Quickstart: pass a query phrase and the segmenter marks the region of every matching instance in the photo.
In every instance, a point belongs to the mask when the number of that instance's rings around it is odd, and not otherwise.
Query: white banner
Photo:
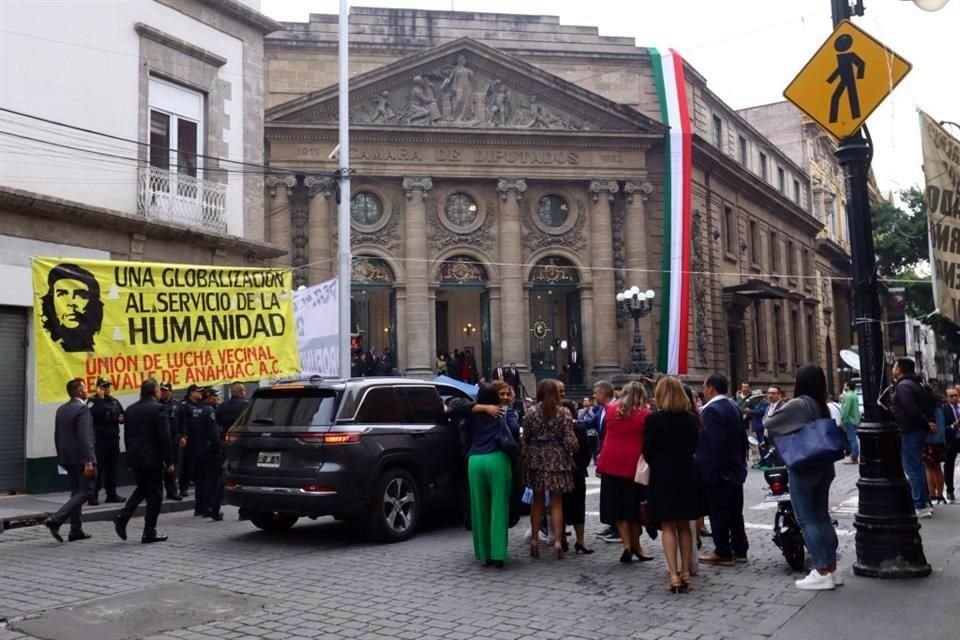
[[[921,138],[923,153],[923,168],[926,180],[926,198],[929,218],[932,274],[935,303],[940,314],[955,323],[960,322],[960,140],[952,136],[931,117],[921,111]]]
[[[338,290],[336,278],[328,281],[295,292],[293,301],[301,368],[303,374],[330,377],[338,377],[339,337]]]

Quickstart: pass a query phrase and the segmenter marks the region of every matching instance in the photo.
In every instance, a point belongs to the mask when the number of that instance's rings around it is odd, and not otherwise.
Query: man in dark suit
[[[67,383],[66,388],[70,400],[57,409],[55,421],[55,442],[58,464],[66,470],[70,485],[71,497],[61,508],[44,522],[52,537],[59,542],[64,542],[58,529],[69,518],[71,529],[67,540],[74,541],[91,537],[83,531],[81,517],[82,507],[92,494],[96,475],[95,439],[91,414],[86,402],[86,387],[84,381],[78,378]]]
[[[498,380],[506,382],[506,369],[502,366],[502,362],[498,360],[495,365],[491,373],[491,380]]]
[[[715,548],[713,553],[701,555],[699,561],[708,564],[732,567],[737,561],[746,562],[748,546],[743,516],[744,493],[743,486],[747,476],[746,456],[747,448],[746,432],[742,427],[742,412],[733,400],[726,396],[728,389],[728,380],[722,374],[711,374],[703,383],[703,392],[706,402],[700,414],[704,427],[695,456],[706,491]]]
[[[127,408],[125,416],[124,438],[126,449],[126,460],[136,479],[136,488],[114,519],[116,533],[123,540],[127,539],[126,525],[142,501],[146,500],[146,512],[141,542],[145,544],[166,541],[168,536],[157,534],[156,526],[163,498],[164,471],[172,476],[175,468],[166,408],[159,402],[160,387],[156,380],[150,378],[141,383],[140,400]]]
[[[505,371],[504,376],[504,381],[513,388],[515,394],[519,400],[523,401],[521,385],[522,387],[520,376],[515,362],[511,362],[509,367]]]
[[[942,410],[945,417],[946,426],[945,435],[945,450],[944,477],[946,489],[946,498],[951,503],[955,502],[954,480],[956,459],[960,448],[960,387],[947,387],[946,392],[947,402],[943,405]]]
[[[463,357],[465,365],[461,363],[461,369],[463,373],[463,381],[472,384],[476,384],[479,378],[479,374],[477,362],[472,350],[466,349],[463,353]]]
[[[575,345],[572,345],[568,357],[567,367],[569,374],[569,383],[572,385],[581,385],[583,380],[582,374],[583,370],[583,365],[582,358]]]
[[[215,411],[216,419],[222,433],[225,433],[236,421],[244,409],[247,405],[245,385],[241,382],[233,382],[230,388],[230,398],[225,402],[217,407]]]

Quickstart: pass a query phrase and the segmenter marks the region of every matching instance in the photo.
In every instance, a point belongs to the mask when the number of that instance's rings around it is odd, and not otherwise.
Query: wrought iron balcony
[[[226,194],[226,185],[151,166],[139,168],[138,210],[141,215],[151,219],[197,227],[220,233],[226,232],[225,210]]]

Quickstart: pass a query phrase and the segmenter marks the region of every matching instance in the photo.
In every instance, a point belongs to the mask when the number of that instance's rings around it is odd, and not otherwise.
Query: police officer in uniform
[[[88,400],[88,404],[93,422],[94,429],[96,458],[98,463],[96,485],[88,502],[92,507],[99,504],[99,493],[102,487],[106,489],[106,503],[122,503],[126,500],[116,493],[116,477],[120,451],[120,426],[123,422],[123,408],[120,402],[110,395],[112,384],[110,380],[98,377],[96,396]]]
[[[216,521],[223,520],[223,515],[220,510],[221,497],[220,472],[222,449],[222,435],[216,420],[216,409],[219,391],[211,386],[202,390],[202,402],[196,409],[190,408],[192,419],[188,422],[187,446],[196,468],[195,516],[208,517]]]
[[[192,383],[187,389],[184,400],[178,407],[178,424],[177,431],[180,437],[179,451],[182,455],[178,455],[179,494],[181,498],[188,496],[190,484],[195,481],[195,462],[193,458],[193,449],[189,444],[189,435],[192,429],[191,424],[199,419],[202,394],[202,388]]]
[[[177,453],[180,449],[180,432],[179,407],[173,397],[172,383],[164,382],[160,385],[160,401],[167,423],[167,429],[170,436],[172,455],[172,460],[176,461],[178,457]],[[181,501],[175,473],[164,474],[164,482],[167,500]]]

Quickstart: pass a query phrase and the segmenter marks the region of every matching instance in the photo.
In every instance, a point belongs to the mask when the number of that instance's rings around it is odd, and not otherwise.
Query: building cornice
[[[206,5],[245,24],[254,27],[264,35],[283,30],[284,26],[280,23],[257,11],[235,0],[195,0],[201,4]]]
[[[246,255],[250,259],[260,260],[276,258],[285,255],[287,251],[271,244],[234,236],[222,235],[196,228],[151,220],[138,216],[107,208],[92,206],[26,190],[0,185],[0,207],[45,218],[74,222],[81,219],[92,226],[117,231],[140,233],[148,236],[178,239],[211,248],[219,248]]]
[[[162,45],[173,49],[213,66],[222,67],[227,63],[227,59],[223,57],[141,22],[137,22],[134,26],[134,30],[141,36]]]
[[[848,251],[830,237],[821,237],[816,239],[815,243],[815,247],[818,253],[829,260],[833,268],[841,270],[846,273],[850,273],[852,269],[851,257]]]

